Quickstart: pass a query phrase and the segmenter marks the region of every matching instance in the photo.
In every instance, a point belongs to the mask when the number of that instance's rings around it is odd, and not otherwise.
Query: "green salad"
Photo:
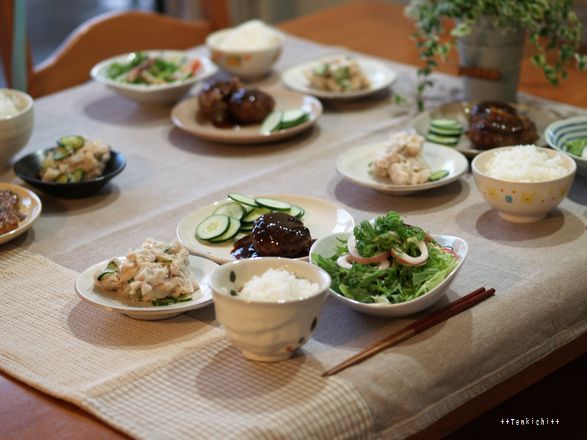
[[[335,254],[331,257],[312,255],[312,261],[329,273],[332,279],[331,289],[348,298],[365,303],[399,303],[415,299],[439,285],[458,265],[458,257],[452,249],[440,246],[421,228],[405,224],[396,212],[391,211],[387,215],[379,217],[372,221],[363,221],[346,240],[341,240]]]
[[[189,62],[184,56],[175,60],[159,57],[150,56],[142,52],[134,52],[128,55],[126,62],[123,63],[115,62],[109,65],[107,71],[108,77],[113,80],[125,83],[138,84],[163,84],[186,80],[194,76],[202,66],[199,58]]]

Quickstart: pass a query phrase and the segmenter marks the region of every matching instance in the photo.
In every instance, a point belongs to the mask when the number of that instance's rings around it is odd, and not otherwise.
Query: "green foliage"
[[[580,44],[581,24],[572,8],[572,0],[412,0],[405,13],[415,20],[418,29],[413,35],[424,64],[418,71],[420,80],[417,88],[419,108],[423,107],[422,93],[432,82],[427,78],[440,60],[444,60],[454,44],[455,38],[468,35],[480,19],[488,19],[501,28],[510,27],[514,22],[520,25],[526,30],[535,51],[532,61],[534,65],[541,69],[549,82],[555,85],[567,76],[566,67],[575,61],[581,70],[586,70],[586,57],[577,53]],[[448,42],[444,43],[440,40],[443,35],[442,20],[447,18],[456,20],[456,24],[448,36]],[[551,53],[555,56],[549,57]]]

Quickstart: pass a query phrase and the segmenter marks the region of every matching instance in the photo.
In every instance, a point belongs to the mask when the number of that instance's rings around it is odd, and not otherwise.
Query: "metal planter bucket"
[[[499,79],[486,79],[481,77],[465,76],[464,83],[466,98],[473,101],[484,100],[497,100],[511,102],[517,102],[517,91],[521,62],[523,54],[525,31],[519,25],[506,28],[498,28],[486,19],[473,27],[471,34],[458,38],[457,42],[460,64],[468,71],[478,72],[491,71],[498,73]]]

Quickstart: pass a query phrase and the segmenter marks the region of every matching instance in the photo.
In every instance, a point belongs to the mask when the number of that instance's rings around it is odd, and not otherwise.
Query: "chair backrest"
[[[54,55],[36,67],[32,67],[29,44],[28,57],[28,91],[32,96],[37,97],[56,92],[82,83],[88,80],[91,67],[103,59],[131,51],[151,49],[185,49],[203,43],[207,35],[214,30],[229,26],[230,22],[226,0],[200,0],[203,20],[186,21],[150,12],[130,11],[104,14],[87,21],[78,27],[57,50]],[[7,23],[0,22],[0,45],[7,82],[11,85],[13,22],[14,0],[0,0],[0,21],[6,19]]]

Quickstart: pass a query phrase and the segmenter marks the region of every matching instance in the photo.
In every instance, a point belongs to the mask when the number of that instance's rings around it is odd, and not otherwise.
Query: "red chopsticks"
[[[434,311],[420,319],[387,337],[380,340],[369,347],[322,374],[322,376],[328,376],[333,375],[349,367],[357,364],[388,348],[398,344],[427,329],[454,316],[495,294],[495,289],[491,288],[487,290],[482,287]]]

